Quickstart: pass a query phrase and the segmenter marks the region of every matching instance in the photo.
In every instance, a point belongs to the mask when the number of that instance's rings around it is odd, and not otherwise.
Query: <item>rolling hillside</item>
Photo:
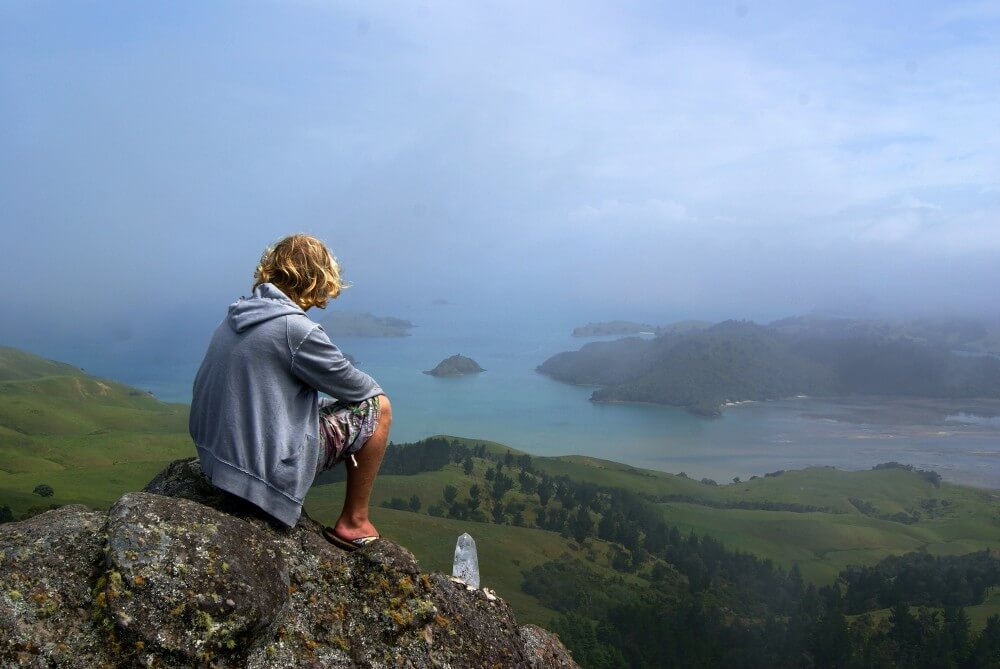
[[[96,507],[108,506],[121,492],[140,489],[167,461],[195,454],[187,432],[188,405],[162,403],[144,391],[88,375],[77,368],[2,346],[0,350],[0,505],[9,505],[17,516],[34,507],[55,504],[81,503]],[[45,499],[31,492],[37,484],[49,484],[56,494]]]

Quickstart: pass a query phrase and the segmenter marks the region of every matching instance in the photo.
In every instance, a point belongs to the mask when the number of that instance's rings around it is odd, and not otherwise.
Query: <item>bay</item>
[[[881,462],[896,461],[938,471],[946,480],[991,488],[1000,486],[1000,402],[949,402],[895,398],[789,399],[727,407],[721,418],[706,419],[669,406],[590,403],[592,389],[563,384],[535,372],[535,367],[556,352],[576,349],[592,339],[572,338],[569,333],[588,318],[544,313],[516,317],[497,314],[485,318],[475,306],[424,306],[401,315],[417,323],[410,336],[399,338],[333,338],[337,344],[380,382],[393,402],[393,441],[411,441],[439,433],[501,442],[536,455],[580,454],[722,482],[783,469],[830,465],[847,470],[866,469]],[[190,386],[199,361],[195,356],[181,363],[138,365],[108,375],[149,391],[166,401],[190,402]],[[452,378],[433,377],[422,373],[456,352],[471,357],[487,370],[481,374]],[[103,373],[98,360],[87,371]]]

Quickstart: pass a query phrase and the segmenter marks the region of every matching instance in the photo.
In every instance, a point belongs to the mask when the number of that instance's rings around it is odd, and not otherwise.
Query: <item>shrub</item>
[[[393,497],[391,500],[382,502],[381,505],[384,508],[388,508],[398,510],[407,510],[408,506],[406,501],[400,497]]]

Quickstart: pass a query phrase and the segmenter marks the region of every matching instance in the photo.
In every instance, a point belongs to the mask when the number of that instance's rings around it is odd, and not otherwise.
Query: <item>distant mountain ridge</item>
[[[544,362],[536,370],[555,379],[577,384],[602,386],[590,398],[599,402],[650,402],[682,407],[700,415],[718,415],[725,402],[775,399],[797,395],[893,395],[950,398],[1000,397],[1000,358],[957,356],[945,342],[956,341],[940,332],[932,341],[901,333],[900,326],[805,318],[781,320],[766,326],[746,321],[726,321],[705,329],[684,333],[664,333],[651,340],[632,337],[610,342],[593,342],[576,351],[557,354]]]
[[[572,332],[572,337],[593,337],[644,334],[654,334],[677,333],[701,330],[711,326],[711,322],[694,320],[680,321],[663,326],[659,326],[623,320],[615,320],[602,322],[590,322],[583,326],[576,327]]]
[[[1000,355],[1000,322],[964,317],[932,317],[895,321],[859,318],[849,318],[808,315],[781,319],[769,324],[774,330],[787,334],[806,334],[836,337],[859,336],[908,339],[918,342],[971,353]]]

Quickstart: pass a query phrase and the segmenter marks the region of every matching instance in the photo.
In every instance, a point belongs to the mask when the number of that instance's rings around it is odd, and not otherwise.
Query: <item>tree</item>
[[[33,489],[33,493],[38,495],[42,497],[50,497],[54,495],[54,490],[50,485],[46,484],[39,484]]]
[[[472,475],[474,468],[474,464],[472,458],[468,455],[463,462],[463,470],[466,475]]]
[[[545,507],[551,498],[553,491],[552,485],[547,478],[538,488],[537,491],[541,506]]]
[[[0,523],[12,522],[14,519],[12,511],[10,507],[6,505],[0,507]]]
[[[977,638],[971,652],[969,666],[981,667],[1000,666],[1000,615],[994,614],[987,619],[985,627]]]
[[[578,509],[570,525],[570,530],[574,538],[577,542],[582,543],[589,536],[593,529],[594,523],[585,507],[581,506]]]
[[[498,473],[493,482],[493,486],[491,492],[493,498],[498,501],[501,501],[506,492],[512,489],[514,484],[512,479],[506,475]]]
[[[396,510],[407,510],[407,505],[406,501],[402,498],[397,496],[392,498],[391,500],[384,501],[380,504],[384,508],[388,508]]]
[[[450,484],[445,486],[443,493],[444,499],[447,504],[451,504],[455,499],[457,495],[458,489],[453,485]]]
[[[537,487],[537,480],[526,470],[522,470],[519,475],[518,478],[520,485],[521,491],[529,495],[534,493]]]
[[[414,512],[419,512],[422,505],[421,501],[418,495],[413,494],[409,501],[409,509]]]

